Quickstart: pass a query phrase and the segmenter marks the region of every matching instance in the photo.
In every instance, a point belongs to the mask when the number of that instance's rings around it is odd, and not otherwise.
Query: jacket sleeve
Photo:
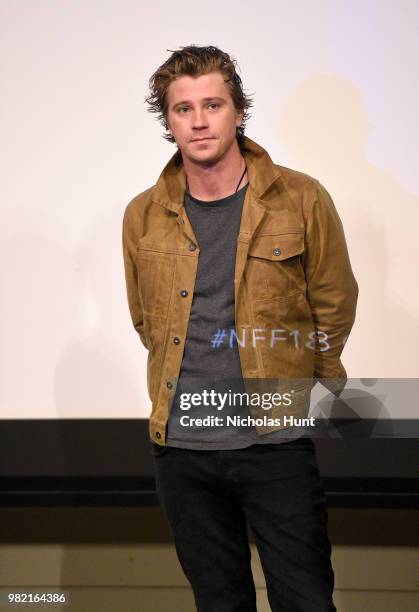
[[[136,253],[134,229],[134,225],[130,217],[132,213],[128,204],[123,217],[122,237],[123,255],[125,274],[127,296],[129,309],[133,325],[138,334],[141,341],[145,348],[149,349],[144,332],[144,325],[143,310],[138,288],[138,280],[135,254]]]
[[[358,294],[358,285],[353,274],[348,253],[343,227],[331,197],[319,181],[315,180],[314,199],[312,196],[306,203],[306,244],[303,258],[307,287],[307,297],[311,308],[314,327],[316,331],[314,346],[314,378],[341,380],[320,381],[332,391],[338,394],[342,391],[346,383],[347,375],[340,358],[345,343],[354,324]]]

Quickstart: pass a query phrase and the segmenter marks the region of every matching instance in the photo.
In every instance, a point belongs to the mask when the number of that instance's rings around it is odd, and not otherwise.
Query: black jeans
[[[300,438],[289,443],[258,445],[236,450],[191,450],[157,445],[151,441],[151,451],[154,461],[157,492],[160,502],[172,530],[178,558],[183,570],[193,589],[197,610],[201,612],[256,612],[256,594],[250,563],[251,556],[247,534],[247,524],[254,536],[266,582],[268,597],[272,612],[336,612],[332,597],[334,582],[334,575],[330,560],[331,548],[327,530],[328,517],[325,504],[326,500],[318,468],[314,444],[311,438]]]

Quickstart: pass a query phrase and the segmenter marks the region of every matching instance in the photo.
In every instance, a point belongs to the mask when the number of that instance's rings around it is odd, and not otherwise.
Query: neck
[[[189,194],[198,199],[205,201],[211,201],[224,198],[239,190],[247,184],[247,172],[242,176],[246,168],[245,160],[241,153],[237,143],[237,148],[230,153],[214,163],[205,165],[195,163],[191,160],[184,159],[185,172],[187,180],[186,185]]]

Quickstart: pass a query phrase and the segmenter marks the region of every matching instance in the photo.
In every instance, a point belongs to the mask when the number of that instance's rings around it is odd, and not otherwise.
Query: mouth
[[[193,142],[204,142],[208,140],[213,139],[209,137],[207,137],[200,139],[195,139],[191,141]]]

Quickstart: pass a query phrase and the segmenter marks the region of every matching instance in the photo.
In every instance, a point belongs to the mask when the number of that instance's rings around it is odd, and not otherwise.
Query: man
[[[253,531],[264,573],[271,610],[292,612],[336,610],[332,597],[334,582],[327,528],[326,502],[312,440],[283,418],[304,415],[310,380],[321,378],[338,391],[344,386],[346,372],[339,358],[354,321],[358,289],[351,269],[342,224],[329,194],[314,177],[274,164],[265,150],[243,134],[250,100],[244,93],[232,59],[218,48],[190,46],[175,52],[150,78],[150,112],[156,112],[168,132],[164,137],[179,147],[154,186],[134,198],[126,207],[123,224],[123,245],[128,301],[134,327],[148,352],[147,381],[152,406],[149,427],[158,495],[173,532],[178,558],[193,590],[199,612],[256,611],[256,593],[251,571],[247,526]],[[279,404],[270,404],[270,419],[260,418],[265,406],[249,404],[249,392],[243,405],[230,400],[232,390],[259,390],[261,381],[266,389],[283,390]]]

